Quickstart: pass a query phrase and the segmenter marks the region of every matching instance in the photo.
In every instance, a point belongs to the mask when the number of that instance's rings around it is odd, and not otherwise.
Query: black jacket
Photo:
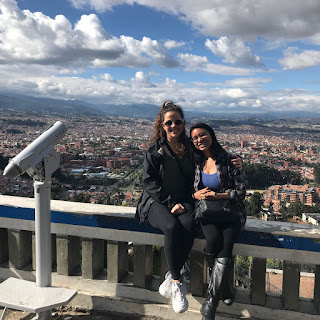
[[[163,156],[165,151],[163,149],[164,139],[158,140],[150,146],[146,153],[143,165],[143,192],[138,202],[136,212],[136,218],[141,222],[146,222],[147,220],[148,212],[152,203],[156,201],[166,206],[171,210],[177,202],[172,199],[171,195],[166,192],[163,188],[163,178],[164,174],[163,165]],[[192,185],[190,185],[190,196],[191,194],[191,189]],[[191,162],[191,156],[190,159]]]

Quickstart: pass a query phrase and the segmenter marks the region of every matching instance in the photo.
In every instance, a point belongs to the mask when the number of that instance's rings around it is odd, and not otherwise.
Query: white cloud
[[[236,67],[224,66],[226,65],[213,64],[208,61],[207,57],[200,56],[189,54],[178,54],[181,65],[185,67],[185,71],[202,71],[207,73],[225,75],[250,75],[254,72],[250,69]]]
[[[86,7],[89,7],[98,11],[101,12],[105,11],[110,10],[115,6],[123,4],[127,4],[131,5],[136,1],[132,0],[68,0],[69,2],[73,4],[75,8],[82,9]]]
[[[260,99],[257,99],[253,104],[252,106],[255,108],[257,108],[261,107],[262,104]]]
[[[233,78],[235,79],[227,80],[222,83],[216,83],[216,85],[232,87],[256,87],[261,85],[264,84],[272,82],[272,79],[268,78]]]
[[[234,64],[240,64],[246,66],[259,66],[263,65],[259,57],[252,54],[249,47],[245,46],[244,42],[237,38],[231,38],[224,36],[216,40],[211,40],[207,39],[204,45],[208,48],[216,55],[223,58],[223,62]]]
[[[173,57],[169,55],[165,49],[155,40],[145,37],[143,37],[143,39],[141,43],[142,51],[146,53],[153,58],[158,65],[162,67],[168,68],[177,67],[179,66],[179,64]]]
[[[226,34],[244,37],[248,39],[254,39],[259,36],[262,36],[269,39],[289,39],[293,40],[311,38],[316,36],[319,41],[320,25],[319,13],[320,7],[320,1],[308,0],[301,1],[283,0],[254,0],[250,1],[246,0],[230,0],[226,1],[214,0],[199,0],[195,1],[191,0],[173,0],[169,1],[149,0],[69,0],[78,8],[89,6],[99,11],[111,10],[113,6],[124,4],[131,5],[135,3],[175,15],[187,22],[191,23],[193,27],[208,36],[212,36],[219,37]]]
[[[183,41],[178,42],[173,40],[167,40],[166,42],[165,40],[164,46],[168,49],[178,48],[181,47],[185,46],[186,43]]]
[[[120,104],[149,103],[159,105],[166,99],[172,99],[181,105],[185,110],[205,110],[209,112],[223,112],[235,111],[249,112],[253,110],[256,112],[272,110],[286,111],[291,110],[311,110],[320,112],[320,97],[305,90],[293,90],[263,91],[253,87],[218,88],[215,83],[186,84],[180,83],[175,79],[167,78],[162,82],[153,83],[143,71],[135,72],[130,80],[117,80],[106,72],[88,79],[77,76],[69,76],[57,77],[41,75],[37,77],[30,66],[26,67],[22,65],[15,67],[0,65],[0,86],[2,92],[14,90],[22,94],[63,99],[82,99],[90,102]]]
[[[219,94],[227,97],[235,99],[247,97],[247,93],[243,90],[238,88],[235,89],[221,89],[219,92]]]
[[[83,15],[73,28],[69,20],[62,15],[57,15],[54,19],[39,12],[32,13],[28,10],[20,10],[14,0],[5,0],[0,3],[0,64],[15,64],[19,63],[32,64],[37,64],[45,66],[51,65],[61,68],[84,68],[92,66],[98,67],[102,66],[141,67],[150,66],[153,60],[162,67],[178,67],[178,62],[155,40],[145,37],[141,41],[128,37],[123,36],[119,38],[112,36],[105,31],[99,19],[95,14]]]
[[[168,54],[167,48],[178,48],[179,42],[163,42],[145,37],[140,40],[124,35],[119,37],[108,34],[95,14],[83,15],[74,26],[63,14],[52,18],[38,12],[23,11],[18,8],[14,0],[0,0],[0,87],[2,92],[11,91],[37,96],[65,99],[81,99],[94,102],[120,104],[151,103],[159,105],[168,98],[180,103],[187,110],[202,110],[227,112],[231,107],[235,112],[239,108],[244,111],[281,110],[309,110],[320,111],[320,97],[305,90],[293,90],[263,91],[258,87],[273,80],[253,77],[257,72],[266,72],[262,69],[234,66],[239,63],[245,66],[257,66],[260,61],[237,35],[260,36],[269,37],[272,41],[263,39],[256,47],[265,42],[278,47],[283,45],[282,38],[294,39],[320,35],[318,15],[309,13],[313,10],[317,13],[317,2],[302,1],[303,9],[299,1],[272,1],[214,1],[201,0],[197,1],[185,0],[160,1],[156,0],[108,1],[97,0],[90,2],[86,0],[74,1],[80,9],[83,5],[93,6],[102,12],[122,3],[136,3],[174,14],[188,22],[206,34],[217,36],[217,40],[208,42],[208,47],[233,66],[211,63],[207,57],[193,54],[179,54],[177,59]],[[288,48],[279,62],[285,69],[303,68],[320,64],[318,51],[307,50],[299,52],[298,49]],[[126,79],[119,80],[119,73],[109,74],[102,70],[101,74],[87,78],[93,68],[115,66],[139,69],[138,70],[126,69]],[[176,80],[171,70],[163,72],[158,68],[141,69],[151,66],[154,62],[164,68],[180,67]],[[193,82],[188,82],[188,77],[183,77],[183,71],[201,72],[200,77],[196,73]],[[222,80],[214,75],[235,76],[239,78],[226,77]],[[154,84],[149,77],[158,76]],[[278,20],[284,24],[280,27],[275,24]],[[235,37],[220,37],[229,33]],[[293,21],[298,21],[299,31]],[[208,8],[209,3],[215,4]],[[262,16],[263,10],[267,17]],[[265,61],[268,56],[262,56]],[[247,9],[247,16],[243,15]],[[85,74],[86,78],[79,75]],[[236,39],[233,43],[230,39]]]
[[[149,78],[148,75],[147,75],[141,71],[140,71],[136,73],[134,78],[131,79],[131,83],[135,86],[142,87],[155,87],[155,85],[151,83]]]
[[[299,53],[297,48],[293,47],[290,47],[285,50],[283,54],[283,58],[279,59],[279,63],[283,68],[285,70],[297,70],[312,67],[319,65],[320,65],[320,51],[312,50],[305,50]]]

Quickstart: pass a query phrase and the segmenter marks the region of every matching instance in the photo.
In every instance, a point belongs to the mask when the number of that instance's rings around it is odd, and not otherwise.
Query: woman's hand
[[[205,199],[206,199],[206,195],[209,191],[210,194],[211,190],[207,187],[206,188],[199,190],[193,194],[194,198],[198,200]]]
[[[176,214],[183,214],[185,212],[185,208],[179,203],[177,204],[171,209],[171,213]]]
[[[212,200],[216,199],[216,197],[217,193],[214,191],[207,191],[209,192],[205,193],[205,197],[204,199],[208,200]]]
[[[203,200],[201,199],[209,200],[213,200],[218,199],[218,195],[216,192],[211,190],[207,187],[205,188],[200,190],[193,194],[194,198],[198,200]],[[223,199],[224,198],[224,194],[222,194],[220,193],[219,195],[223,195]]]
[[[236,169],[242,171],[242,160],[238,155],[237,157],[231,160],[232,164],[234,165]]]

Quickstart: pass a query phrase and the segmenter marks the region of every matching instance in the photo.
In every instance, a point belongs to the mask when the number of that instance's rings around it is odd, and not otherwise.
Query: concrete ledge
[[[163,246],[163,235],[159,234],[125,230],[111,229],[107,229],[96,227],[91,227],[78,225],[55,223],[51,223],[51,230],[53,234],[75,236],[82,238],[92,238],[115,241],[130,242],[137,244],[156,245]],[[247,255],[260,258],[270,258],[279,259],[301,263],[318,264],[320,260],[320,252],[301,250],[274,247],[255,245],[243,243],[236,243],[233,251],[235,255]],[[2,217],[0,215],[0,224],[2,228],[31,231],[34,231],[34,221]],[[205,240],[197,238],[194,243],[193,250],[203,251]],[[320,242],[311,239],[307,239],[314,243],[316,246],[320,247]]]
[[[96,280],[84,279],[78,276],[63,276],[52,273],[52,282],[54,286],[70,288],[78,291],[78,295],[68,304],[74,307],[82,307],[91,310],[109,311],[117,313],[125,313],[136,314],[159,317],[166,320],[184,319],[189,320],[200,320],[201,316],[199,311],[201,306],[204,301],[204,297],[198,297],[188,294],[189,308],[188,312],[182,314],[176,314],[172,309],[170,300],[162,297],[157,291],[160,281],[156,279],[153,283],[151,291],[133,286],[130,278],[125,279],[122,283],[111,283],[107,281],[105,275]],[[250,298],[246,289],[237,289],[236,297],[236,301],[230,308],[221,303],[219,305],[216,320],[240,318],[248,319],[271,320],[279,319],[284,320],[300,319],[309,320],[318,320],[319,316],[316,312],[313,303],[307,299],[299,302],[299,312],[284,310],[281,304],[280,296],[268,293],[265,307],[250,304]],[[0,279],[13,276],[30,280],[35,282],[35,272],[25,271],[12,269],[0,268]]]
[[[59,212],[68,212],[68,213],[86,216],[91,216],[93,215],[109,217],[117,217],[134,219],[136,208],[132,207],[117,206],[97,204],[93,204],[56,200],[51,200],[51,210]],[[320,239],[320,226],[308,224],[304,225],[300,224],[285,222],[280,222],[266,221],[254,219],[248,219],[244,230],[261,233],[270,233],[273,235],[283,235],[295,237],[304,237],[316,239]],[[35,201],[33,198],[29,198],[12,196],[0,195],[0,206],[27,208],[35,208]]]

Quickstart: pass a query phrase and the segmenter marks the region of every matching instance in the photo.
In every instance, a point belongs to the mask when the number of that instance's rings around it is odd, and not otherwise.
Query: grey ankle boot
[[[228,272],[230,268],[231,262],[231,258],[217,258],[214,263],[208,287],[208,296],[201,308],[202,320],[214,320],[215,318],[216,309],[218,305],[223,286],[225,285],[226,277],[228,276]]]

